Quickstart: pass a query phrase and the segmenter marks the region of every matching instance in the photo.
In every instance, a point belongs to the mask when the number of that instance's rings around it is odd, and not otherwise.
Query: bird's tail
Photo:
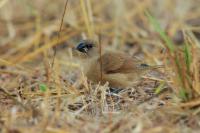
[[[162,68],[165,66],[163,65],[156,65],[152,66],[144,63],[141,64],[137,67],[144,70],[149,70],[153,69]]]

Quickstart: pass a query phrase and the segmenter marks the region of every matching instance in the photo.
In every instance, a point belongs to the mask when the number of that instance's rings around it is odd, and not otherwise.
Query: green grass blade
[[[47,87],[46,84],[40,84],[39,87],[40,91],[45,92],[47,91]]]
[[[188,97],[187,96],[187,91],[186,93],[185,89],[180,89],[179,94],[179,96],[183,101],[187,101]]]
[[[155,94],[159,94],[161,91],[162,93],[162,91],[164,88],[165,82],[161,82],[159,86],[156,88],[155,89]]]
[[[189,45],[186,43],[185,44],[184,49],[184,53],[185,59],[184,57],[187,68],[187,69],[188,74],[190,70],[190,66],[192,61],[190,50],[190,49]]]
[[[145,11],[145,13],[148,18],[150,22],[154,27],[156,31],[160,34],[161,37],[165,42],[171,53],[172,52],[173,54],[174,50],[174,45],[172,41],[166,34],[161,27],[157,19],[153,16],[147,11]]]

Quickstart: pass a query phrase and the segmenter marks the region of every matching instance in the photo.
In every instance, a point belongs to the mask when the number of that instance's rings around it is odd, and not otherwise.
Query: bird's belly
[[[132,87],[136,80],[138,80],[141,76],[140,74],[136,72],[134,73],[116,73],[108,74],[103,72],[102,75],[102,79],[101,76],[100,65],[96,63],[97,64],[91,63],[90,64],[92,65],[88,66],[85,66],[86,73],[85,74],[89,81],[91,81],[98,84],[100,82],[102,85],[106,83],[107,82],[108,82],[110,87],[121,88]]]
[[[121,73],[113,74],[102,74],[102,78],[101,80],[101,76],[100,72],[92,72],[94,73],[88,72],[90,73],[86,73],[88,74],[86,75],[88,79],[89,80],[95,83],[101,83],[101,85],[103,85],[107,82],[109,83],[109,87],[120,88],[124,88],[133,86],[132,85],[133,81],[129,80],[126,74],[119,74]]]

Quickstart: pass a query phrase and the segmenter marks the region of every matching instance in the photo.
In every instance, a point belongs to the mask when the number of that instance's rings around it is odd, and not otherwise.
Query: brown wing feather
[[[132,58],[124,54],[119,53],[115,53],[111,52],[113,53],[106,53],[102,55],[102,68],[104,72],[108,74],[115,73],[128,73],[135,70],[136,66],[136,64],[140,61],[134,58]],[[97,60],[100,62],[100,59]]]

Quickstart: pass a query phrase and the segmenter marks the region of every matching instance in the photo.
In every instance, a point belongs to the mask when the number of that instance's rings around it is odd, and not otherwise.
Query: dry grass
[[[196,1],[168,0],[169,1],[151,0],[81,0],[80,1],[70,0],[63,21],[62,29],[58,33],[64,10],[65,0],[0,0],[0,6],[0,107],[1,111],[0,116],[0,132],[18,133],[19,132],[42,132],[53,133],[76,132],[130,132],[139,133],[186,132],[198,132],[200,128],[200,58],[199,54],[200,46],[200,2]],[[107,49],[114,49],[117,51],[124,51],[132,56],[136,56],[144,60],[150,64],[165,65],[164,69],[157,70],[153,71],[141,78],[135,87],[127,89],[117,89],[109,88],[107,84],[103,86],[89,84],[82,72],[81,57],[74,49],[78,42],[85,38],[91,38],[97,40],[99,35],[101,35],[102,50]],[[55,47],[58,50],[52,67],[53,56]]]

